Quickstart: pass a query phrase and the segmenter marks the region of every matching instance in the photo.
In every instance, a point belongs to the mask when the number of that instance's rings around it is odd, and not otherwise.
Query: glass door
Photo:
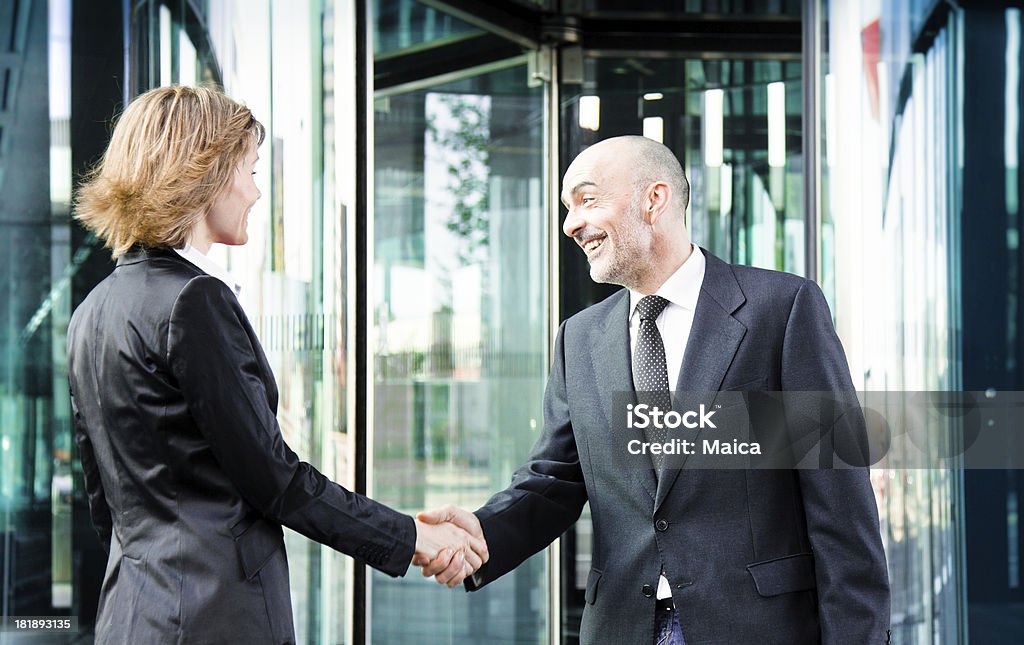
[[[409,512],[450,502],[474,509],[507,482],[539,434],[541,399],[547,374],[552,325],[610,294],[613,289],[592,283],[577,245],[557,232],[562,219],[554,185],[576,155],[596,141],[623,134],[645,135],[667,144],[678,156],[692,183],[688,223],[693,241],[728,261],[804,273],[805,237],[800,2],[790,1],[661,3],[652,1],[561,3],[526,0],[471,3],[454,0],[377,0],[374,4],[373,196],[369,358],[372,437],[368,449],[368,488],[374,497]],[[369,640],[379,642],[576,642],[592,536],[587,513],[552,552],[557,571],[538,556],[479,594],[439,594],[431,582],[371,576]]]
[[[549,219],[546,207],[545,87],[530,82],[528,56],[511,46],[508,57],[481,65],[479,59],[444,60],[446,47],[474,48],[488,33],[417,2],[377,2],[373,134],[371,258],[369,279],[371,435],[368,444],[368,490],[374,498],[409,514],[450,503],[474,510],[508,484],[512,472],[523,461],[540,432],[543,391],[549,366]],[[445,589],[413,570],[400,580],[373,572],[368,578],[368,643],[549,643],[549,572],[546,553],[541,553],[473,595]],[[421,64],[423,79],[410,78],[409,68]]]
[[[693,242],[728,262],[802,274],[805,270],[805,222],[802,135],[803,72],[800,55],[800,5],[794,2],[693,2],[672,4],[647,1],[588,0],[578,13],[578,43],[564,45],[560,58],[559,156],[561,173],[587,146],[615,136],[642,135],[665,144],[676,154],[692,187],[686,227]],[[561,643],[577,643],[593,549],[593,534],[589,508],[561,540]],[[561,235],[558,282],[561,320],[613,294],[621,287],[592,283],[585,258],[573,241]]]

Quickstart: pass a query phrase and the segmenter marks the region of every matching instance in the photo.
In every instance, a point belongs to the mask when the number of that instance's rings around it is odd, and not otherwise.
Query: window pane
[[[377,99],[375,120],[373,312],[373,398],[372,491],[374,498],[410,513],[450,502],[474,510],[505,485],[540,433],[541,399],[548,369],[547,242],[549,227],[543,202],[542,90],[527,88],[524,64],[441,85]],[[545,643],[547,630],[547,565],[542,553],[475,594],[453,593],[414,573],[399,581],[376,573],[372,578],[371,635],[374,643]]]
[[[445,13],[414,0],[377,0],[374,4],[374,52],[378,57],[406,53],[411,50],[428,49],[434,46],[458,41],[464,38],[483,33],[471,25]]]
[[[348,330],[347,215],[354,209],[355,148],[350,133],[354,128],[354,76],[336,71],[354,69],[356,52],[348,35],[355,32],[354,6],[329,0],[237,0],[211,3],[204,21],[228,94],[244,102],[267,128],[256,169],[256,182],[263,195],[250,212],[248,243],[242,247],[214,246],[210,253],[242,281],[241,301],[264,347],[279,389],[278,420],[284,438],[297,454],[334,480],[351,489],[354,481],[352,450],[354,442],[347,423],[348,367],[351,363]],[[296,640],[300,643],[345,643],[351,636],[351,609],[347,581],[351,558],[285,529]]]
[[[54,0],[48,3],[6,3],[0,10],[0,31],[6,40],[0,66],[0,310],[0,548],[0,607],[5,615],[71,615],[73,585],[80,582],[72,551],[72,438],[65,355],[66,331],[71,309],[70,283],[92,247],[78,254],[70,220],[72,150],[71,145],[71,3]]]
[[[645,135],[661,141],[677,155],[691,184],[687,221],[691,240],[727,261],[800,274],[804,272],[803,170],[801,136],[802,112],[801,64],[793,60],[699,60],[593,56],[584,59],[582,85],[566,86],[562,106],[562,134],[563,168],[590,144],[619,135]],[[567,316],[611,293],[618,287],[594,286],[584,275],[585,260],[572,243],[563,248],[563,269],[574,294],[563,288],[562,316]]]
[[[956,390],[962,387],[957,347],[956,258],[959,244],[954,237],[957,141],[950,127],[956,122],[955,37],[944,23],[924,55],[911,54],[911,30],[919,19],[919,2],[900,2],[872,8],[856,3],[832,2],[828,4],[828,73],[824,85],[826,146],[823,158],[822,276],[834,299],[837,328],[847,350],[855,385],[861,390]],[[949,470],[930,470],[914,459],[911,442],[903,435],[890,446],[888,468],[871,471],[881,518],[881,530],[891,579],[892,633],[893,643],[957,643],[961,629],[962,537],[957,526],[965,507],[976,525],[984,522],[979,509],[961,499],[962,475]],[[956,422],[930,421],[928,437],[956,436]]]

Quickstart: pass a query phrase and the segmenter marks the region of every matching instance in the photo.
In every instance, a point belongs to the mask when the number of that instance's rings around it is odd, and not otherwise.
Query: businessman
[[[728,264],[691,243],[683,222],[690,189],[679,162],[667,147],[642,137],[617,137],[589,147],[572,162],[563,179],[562,199],[569,212],[562,229],[586,253],[592,279],[626,288],[566,320],[558,331],[544,403],[544,427],[529,459],[513,476],[512,484],[473,514],[451,506],[420,515],[426,521],[452,520],[487,540],[491,558],[479,571],[439,558],[422,569],[450,587],[463,581],[471,592],[495,580],[553,541],[577,520],[589,499],[594,529],[593,563],[586,586],[580,643],[756,644],[761,645],[886,643],[889,614],[889,589],[875,502],[865,469],[725,470],[669,467],[657,456],[649,469],[624,469],[614,452],[619,444],[611,440],[613,393],[631,391],[853,391],[848,366],[821,290],[812,282],[794,275]]]

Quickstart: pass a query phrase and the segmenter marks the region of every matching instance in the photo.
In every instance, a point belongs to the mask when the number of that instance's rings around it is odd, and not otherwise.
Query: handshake
[[[421,512],[415,517],[416,535],[415,553],[411,565],[420,566],[425,577],[434,576],[438,583],[453,588],[475,573],[489,558],[487,546],[480,523],[473,513],[454,506],[449,505],[436,510]]]

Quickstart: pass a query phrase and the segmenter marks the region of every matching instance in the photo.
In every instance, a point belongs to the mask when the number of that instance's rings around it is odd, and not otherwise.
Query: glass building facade
[[[256,175],[263,197],[252,210],[247,246],[214,251],[243,285],[241,300],[267,352],[280,388],[279,421],[286,440],[301,456],[343,484],[408,513],[449,503],[474,509],[506,484],[540,432],[541,400],[558,322],[613,292],[592,282],[576,245],[560,234],[559,179],[573,157],[595,141],[622,134],[644,134],[673,148],[692,183],[689,229],[695,242],[729,261],[801,274],[819,281],[826,293],[859,390],[1024,390],[1021,279],[1022,11],[1015,2],[951,3],[928,0],[679,0],[560,0],[9,0],[0,8],[0,615],[77,615],[88,643],[106,558],[92,530],[71,433],[64,345],[70,312],[112,267],[108,252],[69,217],[73,186],[103,151],[112,123],[127,100],[164,84],[216,84],[249,106],[268,129]],[[894,644],[1024,642],[1020,514],[1024,475],[1014,470],[931,469],[898,455],[872,472],[891,578]],[[575,643],[592,545],[588,513],[554,545],[477,594],[444,590],[415,572],[395,580],[286,530],[297,640],[301,643]]]

